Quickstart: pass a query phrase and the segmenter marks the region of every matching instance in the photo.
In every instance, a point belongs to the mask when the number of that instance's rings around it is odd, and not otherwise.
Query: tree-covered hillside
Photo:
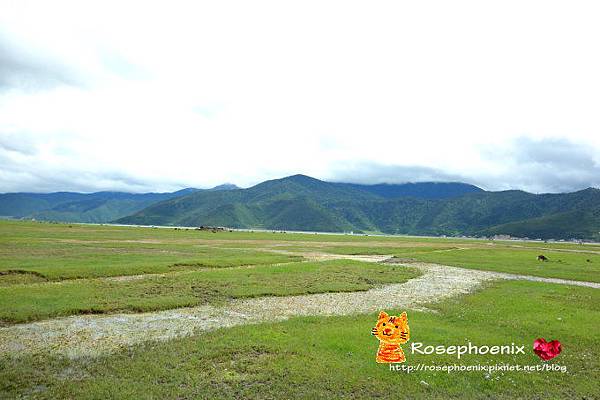
[[[410,184],[410,190],[402,185],[386,185],[385,190],[361,185],[325,182],[302,175],[295,175],[287,178],[267,181],[250,188],[219,192],[198,192],[156,204],[127,217],[119,219],[120,223],[197,226],[202,225],[218,225],[231,227],[320,231],[363,231],[402,234],[461,235],[480,235],[509,234],[522,237],[543,238],[600,238],[600,190],[592,188],[572,193],[537,195],[520,191],[487,192],[466,184],[447,184],[438,186],[443,194],[431,193],[432,183],[416,184]]]

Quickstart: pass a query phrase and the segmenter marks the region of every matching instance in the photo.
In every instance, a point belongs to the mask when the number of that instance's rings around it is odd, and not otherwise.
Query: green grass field
[[[54,280],[146,274],[151,273],[165,273],[178,270],[202,267],[230,267],[244,265],[262,265],[301,260],[297,257],[256,251],[251,248],[243,250],[207,247],[205,237],[211,234],[157,229],[137,229],[105,227],[101,226],[65,225],[42,223],[18,223],[10,221],[0,221],[0,272],[12,271],[12,276],[27,273],[33,274],[44,280]],[[0,275],[0,286],[4,276]]]
[[[525,344],[527,349],[526,355],[497,356],[465,355],[459,360],[454,356],[407,354],[407,363],[434,365],[488,365],[499,364],[540,365],[540,361],[531,351],[532,341],[538,337],[561,339],[564,353],[548,363],[567,367],[567,372],[455,372],[399,372],[373,362],[378,342],[369,334],[377,315],[318,318],[298,318],[279,323],[237,327],[164,343],[149,343],[104,358],[71,360],[48,355],[5,361],[0,373],[1,387],[8,396],[24,394],[48,398],[354,398],[595,398],[599,395],[597,383],[600,376],[599,350],[600,294],[597,290],[527,282],[502,282],[478,293],[436,306],[438,314],[409,311],[411,340],[436,345],[464,344],[467,340],[480,345]]]
[[[140,312],[218,303],[227,299],[262,296],[282,296],[328,292],[363,291],[376,286],[388,283],[401,283],[420,274],[415,270],[396,266],[344,260],[318,262],[298,262],[281,265],[259,266],[252,268],[228,268],[174,273],[131,280],[85,279],[48,283],[13,285],[0,287],[0,322],[7,324],[77,314],[103,313],[124,311],[129,312]]]
[[[484,270],[562,279],[600,282],[600,255],[593,253],[573,253],[553,251],[545,251],[508,248],[490,249],[462,249],[443,252],[433,252],[410,255],[418,260],[448,265]],[[536,261],[539,254],[545,255],[550,260],[545,262]]]
[[[513,247],[506,245],[499,245],[495,243],[488,244],[484,242],[479,244],[467,243],[461,246],[390,247],[344,246],[335,246],[326,248],[321,250],[337,254],[365,255],[384,254],[393,255],[399,258],[483,270],[561,279],[600,282],[600,253],[589,248],[573,250],[555,249],[532,249],[528,247]],[[540,253],[548,257],[548,261],[544,262],[536,260]]]
[[[284,321],[232,327],[162,342],[146,342],[97,356],[69,358],[50,349],[31,354],[24,352],[0,355],[0,398],[307,398],[562,398],[585,399],[599,398],[600,362],[600,290],[567,285],[510,280],[489,282],[476,291],[426,305],[431,311],[408,309],[412,340],[403,347],[407,355],[406,365],[555,365],[567,367],[567,373],[552,371],[520,372],[494,372],[390,371],[388,366],[374,363],[378,340],[369,334],[378,313],[323,317],[299,317]],[[27,322],[81,314],[137,313],[209,304],[222,306],[230,299],[332,292],[362,291],[392,283],[403,283],[420,275],[417,269],[398,265],[347,260],[310,259],[317,254],[367,255],[392,254],[400,258],[491,271],[594,282],[600,282],[600,247],[591,245],[485,241],[427,238],[235,232],[221,232],[0,221],[0,331]],[[455,356],[411,354],[408,350],[411,341],[435,345],[462,345],[469,341],[478,345],[525,344],[525,355],[465,355],[459,360]],[[543,363],[530,349],[537,337],[560,340],[564,350],[557,358]],[[535,257],[544,253],[551,261],[538,263]],[[386,310],[395,314],[404,310]]]

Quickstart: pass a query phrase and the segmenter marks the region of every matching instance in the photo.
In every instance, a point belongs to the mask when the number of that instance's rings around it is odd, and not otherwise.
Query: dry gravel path
[[[449,297],[471,292],[485,282],[496,279],[523,279],[555,283],[570,284],[600,288],[600,284],[523,276],[467,269],[424,263],[411,262],[401,264],[421,269],[422,275],[401,284],[393,284],[360,292],[328,293],[283,297],[268,297],[234,300],[220,307],[202,306],[136,314],[82,315],[16,325],[0,328],[0,354],[18,355],[50,350],[54,353],[72,357],[95,356],[134,345],[147,340],[166,340],[191,335],[197,332],[238,325],[283,320],[296,316],[322,315],[320,316],[376,312],[382,309],[415,309],[426,310],[423,305]],[[317,260],[340,258],[374,262],[385,261],[389,256],[345,256],[311,253],[304,256]]]

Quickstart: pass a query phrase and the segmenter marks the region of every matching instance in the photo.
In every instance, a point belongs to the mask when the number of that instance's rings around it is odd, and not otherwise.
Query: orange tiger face
[[[399,317],[395,316],[390,316],[382,310],[379,315],[377,324],[372,330],[372,334],[376,336],[380,341],[393,344],[401,344],[405,343],[409,340],[410,336],[406,313],[404,311]]]

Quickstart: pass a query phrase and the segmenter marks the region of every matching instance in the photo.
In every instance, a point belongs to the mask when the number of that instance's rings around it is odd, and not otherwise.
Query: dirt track
[[[450,297],[471,292],[487,281],[497,279],[522,279],[562,284],[569,284],[599,288],[599,283],[569,281],[556,279],[522,276],[422,263],[402,264],[419,268],[424,275],[400,284],[393,284],[361,292],[329,293],[283,297],[266,297],[232,301],[221,307],[203,306],[137,314],[84,315],[23,324],[0,328],[0,354],[21,354],[48,351],[73,357],[98,355],[149,340],[164,340],[191,335],[197,332],[237,325],[282,320],[296,316],[321,315],[344,315],[356,313],[375,313],[382,309],[390,310],[409,309],[427,310],[423,305]],[[383,256],[344,256],[317,254],[306,254],[306,258],[319,259],[345,258],[379,263],[389,257]]]

